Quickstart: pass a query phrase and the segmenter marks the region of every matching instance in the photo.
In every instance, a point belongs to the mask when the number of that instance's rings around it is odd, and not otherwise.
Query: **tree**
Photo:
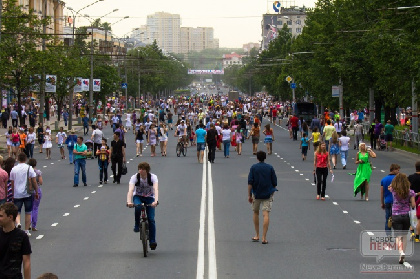
[[[32,84],[31,77],[36,73],[40,73],[40,68],[38,67],[45,58],[45,55],[37,48],[40,46],[42,38],[49,39],[52,37],[42,33],[42,28],[43,24],[49,25],[50,18],[40,19],[32,9],[26,13],[22,11],[21,7],[16,5],[17,0],[6,0],[3,2],[2,25],[2,39],[0,43],[0,82],[2,88],[6,87],[14,90],[18,100],[18,107],[21,107],[22,92],[29,94],[29,89]],[[21,109],[17,109],[22,123]]]

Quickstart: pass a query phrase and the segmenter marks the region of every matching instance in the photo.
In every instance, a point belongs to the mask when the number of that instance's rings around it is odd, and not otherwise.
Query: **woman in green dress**
[[[356,176],[354,180],[354,195],[355,197],[359,191],[361,194],[361,198],[362,200],[365,194],[365,200],[368,201],[369,184],[372,171],[371,165],[369,161],[369,157],[376,158],[376,154],[372,151],[370,147],[366,148],[366,143],[359,143],[359,151],[357,154],[355,163],[359,165],[356,172]]]

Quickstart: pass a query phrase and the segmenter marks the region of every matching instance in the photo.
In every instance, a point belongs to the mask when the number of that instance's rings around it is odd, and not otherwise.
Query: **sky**
[[[236,48],[241,48],[243,44],[251,42],[258,43],[261,39],[261,26],[262,14],[269,12],[273,13],[272,4],[275,1],[257,0],[213,0],[209,1],[199,0],[161,0],[157,1],[145,0],[104,0],[103,2],[99,2],[90,7],[83,10],[80,14],[86,14],[93,18],[100,17],[107,14],[115,9],[120,9],[101,20],[113,24],[126,16],[130,17],[121,21],[112,26],[113,33],[118,37],[125,35],[135,28],[146,24],[147,15],[153,14],[156,12],[166,12],[174,14],[180,14],[181,20],[181,27],[214,27],[214,37],[219,39],[219,47]],[[66,7],[71,7],[76,11],[97,0],[64,0]],[[282,6],[290,6],[290,3],[299,6],[314,7],[316,0],[285,0],[280,2]],[[76,20],[76,27],[88,24],[87,20],[81,18]],[[64,15],[71,15],[71,12],[64,8]]]

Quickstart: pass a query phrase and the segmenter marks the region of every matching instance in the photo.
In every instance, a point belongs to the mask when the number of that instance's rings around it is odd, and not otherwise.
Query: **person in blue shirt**
[[[363,110],[360,110],[358,114],[358,119],[359,119],[362,124],[364,119],[364,114]]]
[[[202,129],[204,128],[204,126],[201,120],[199,124],[199,128],[195,131],[195,138],[197,145],[197,158],[199,163],[203,163],[204,152],[206,144],[206,134],[207,134],[206,130]]]
[[[381,180],[381,206],[385,211],[385,230],[388,236],[392,235],[391,228],[388,228],[388,220],[392,215],[392,210],[393,198],[392,193],[388,190],[388,186],[392,184],[391,183],[395,176],[399,173],[400,167],[398,164],[391,164],[390,169],[390,173],[385,177]]]
[[[66,127],[67,125],[69,114],[67,111],[65,111],[61,114],[63,115],[63,119],[65,124]]]
[[[306,160],[307,153],[310,139],[309,140],[306,133],[303,133],[303,137],[301,139],[300,147],[302,155],[302,159],[303,161]]]
[[[248,200],[252,205],[254,226],[256,234],[252,239],[253,242],[259,242],[259,215],[260,207],[262,207],[263,215],[263,227],[262,244],[269,244],[266,237],[269,225],[269,214],[272,205],[274,192],[278,190],[276,189],[277,183],[277,179],[274,168],[271,165],[264,163],[267,154],[263,151],[258,151],[256,155],[257,157],[258,163],[253,165],[250,169],[248,177]]]
[[[87,135],[89,131],[89,119],[86,114],[82,119],[83,125],[84,135]]]

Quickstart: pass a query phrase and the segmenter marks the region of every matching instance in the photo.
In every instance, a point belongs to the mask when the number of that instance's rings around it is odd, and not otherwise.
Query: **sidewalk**
[[[9,130],[2,127],[0,127],[0,154],[3,155],[7,153],[6,138],[5,133]],[[78,122],[77,118],[73,118],[72,127],[75,131],[78,136],[79,132],[83,133],[83,126],[79,126],[77,120]],[[55,130],[55,122],[57,121],[57,117],[55,115],[54,117],[50,117],[50,121],[45,121],[44,124],[44,130],[47,125],[49,125],[51,129],[51,130]],[[66,134],[70,134],[67,132],[69,132],[68,128],[64,125],[64,121],[61,117],[61,119],[58,124],[58,128],[63,127]],[[7,124],[10,126],[12,125],[12,121],[13,120],[9,119]],[[57,133],[53,133],[53,142],[55,142],[55,134]],[[35,132],[34,130],[35,134],[38,127],[38,125],[35,126]],[[27,119],[26,123],[27,125],[29,121]],[[38,145],[38,141],[36,141],[36,146]]]

